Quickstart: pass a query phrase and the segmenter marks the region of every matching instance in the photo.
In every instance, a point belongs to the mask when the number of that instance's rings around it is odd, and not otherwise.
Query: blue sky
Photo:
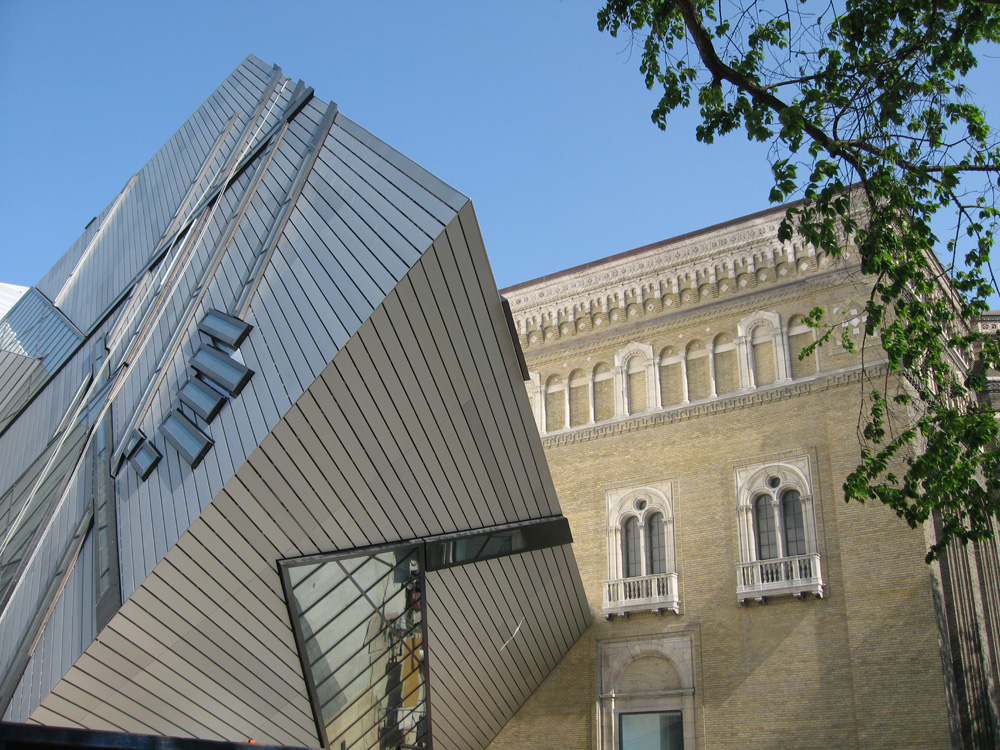
[[[766,148],[736,134],[709,147],[695,142],[695,114],[678,115],[664,134],[648,118],[657,97],[645,89],[626,42],[596,31],[597,2],[545,0],[471,3],[440,1],[321,2],[86,2],[0,0],[0,221],[0,281],[31,286],[135,173],[249,52],[294,78],[302,79],[354,120],[473,199],[499,286],[505,286],[767,208],[770,179]]]

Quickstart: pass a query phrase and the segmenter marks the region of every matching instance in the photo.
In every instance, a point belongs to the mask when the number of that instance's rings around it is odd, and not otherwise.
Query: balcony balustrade
[[[649,611],[659,613],[667,609],[679,615],[679,604],[677,580],[677,572],[605,581],[603,613],[607,620],[614,616],[627,616],[628,612]]]
[[[763,604],[767,597],[785,595],[793,595],[800,599],[807,594],[812,594],[819,598],[823,597],[823,583],[820,558],[818,553],[740,563],[737,570],[737,593],[740,604],[744,604],[751,598]]]

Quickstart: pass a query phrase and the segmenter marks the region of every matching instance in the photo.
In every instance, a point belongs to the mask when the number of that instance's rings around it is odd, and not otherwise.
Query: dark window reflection
[[[317,563],[287,567],[293,611],[297,618],[313,694],[329,748],[342,749],[427,747],[426,690],[424,677],[423,574],[417,548],[403,548],[360,557],[332,559]]]

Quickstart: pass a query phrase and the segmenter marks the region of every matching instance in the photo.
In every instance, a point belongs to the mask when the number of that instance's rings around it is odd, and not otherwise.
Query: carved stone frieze
[[[573,357],[598,355],[609,349],[618,349],[637,339],[651,340],[657,338],[665,328],[694,327],[718,321],[719,311],[718,306],[705,306],[672,310],[668,308],[661,314],[649,314],[617,327],[607,324],[607,315],[597,315],[594,320],[578,318],[577,331],[557,341],[544,342],[539,331],[528,334],[528,342],[524,354],[533,362],[532,367],[545,368],[545,362],[564,360],[571,349]],[[822,293],[827,299],[835,287],[851,285],[858,282],[853,271],[840,271],[844,277],[833,286],[828,274],[797,278],[795,284],[786,284],[768,289],[766,297],[762,299],[759,294],[733,298],[727,301],[726,313],[733,318],[733,333],[738,319],[762,308],[773,309],[801,299],[809,300],[808,309],[813,307],[817,293]],[[601,325],[595,325],[598,319],[602,320]]]
[[[784,216],[782,208],[768,213],[609,258],[537,283],[526,283],[503,291],[511,306],[515,322],[522,333],[583,315],[608,314],[620,310],[619,318],[632,317],[629,305],[636,305],[648,314],[716,299],[721,295],[749,291],[762,283],[771,284],[792,281],[798,276],[833,267],[833,259],[823,258],[818,263],[813,249],[796,240],[781,243],[776,239],[778,227]],[[849,247],[841,263],[853,263]]]
[[[516,327],[522,336],[528,336],[529,345],[553,343],[560,337],[547,335],[532,338],[532,332],[556,328],[561,321],[563,335],[572,336],[589,332],[601,332],[614,327],[694,311],[725,299],[737,303],[740,297],[774,289],[791,288],[807,282],[814,276],[826,277],[829,272],[857,273],[857,268],[851,264],[852,258],[830,261],[824,257],[824,262],[792,275],[780,275],[773,263],[768,270],[750,274],[740,273],[720,283],[678,288],[676,292],[658,290],[659,285],[668,286],[662,279],[651,282],[658,292],[655,296],[647,293],[650,283],[644,280],[630,292],[617,292],[610,295],[598,293],[599,284],[594,284],[594,295],[587,298],[561,298],[552,289],[532,291],[531,287],[526,288],[524,294],[509,296]],[[539,286],[545,286],[559,282],[555,279]]]

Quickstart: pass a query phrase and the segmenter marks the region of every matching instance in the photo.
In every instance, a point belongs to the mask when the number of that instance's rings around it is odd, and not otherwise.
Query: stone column
[[[660,380],[659,373],[660,357],[654,356],[647,364],[647,409],[661,408]]]
[[[740,390],[745,390],[751,388],[752,376],[752,370],[748,353],[748,344],[746,335],[742,335],[735,338],[735,345],[737,356],[737,361]]]
[[[621,365],[614,367],[614,380],[615,412],[616,416],[628,415],[627,380],[628,361],[624,361]]]
[[[780,327],[774,335],[774,342],[776,361],[777,366],[776,371],[776,381],[786,381],[791,380],[791,373],[790,348],[788,340],[788,331],[787,327]]]
[[[589,377],[589,424],[593,424],[595,421],[595,375],[593,371],[591,371]]]
[[[715,347],[714,343],[710,343],[708,347],[709,367],[710,391],[709,398],[717,398],[716,375],[715,352]]]
[[[772,498],[772,505],[777,541],[777,557],[787,557],[787,551],[785,539],[785,530],[783,524],[781,501],[775,494]]]
[[[546,389],[545,384],[540,381],[536,387],[536,416],[539,426],[539,433],[543,435],[546,431]]]
[[[682,398],[682,404],[686,404],[690,402],[689,395],[688,381],[687,364],[687,351],[685,350],[680,354],[681,362]]]

